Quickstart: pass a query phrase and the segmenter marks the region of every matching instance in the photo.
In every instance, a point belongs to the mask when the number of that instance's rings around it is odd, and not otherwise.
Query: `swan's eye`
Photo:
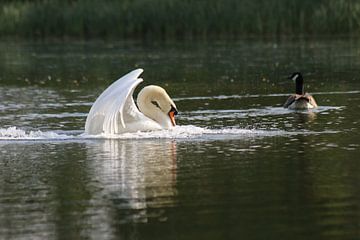
[[[161,108],[157,101],[152,101],[150,102],[158,108],[161,109]]]
[[[177,109],[173,106],[171,104],[171,107],[170,112],[174,112],[174,115],[177,115],[178,113]]]

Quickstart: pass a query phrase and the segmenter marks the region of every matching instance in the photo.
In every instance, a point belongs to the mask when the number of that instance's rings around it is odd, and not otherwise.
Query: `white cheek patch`
[[[295,82],[298,77],[298,74],[297,74],[292,78],[293,82],[294,80]]]

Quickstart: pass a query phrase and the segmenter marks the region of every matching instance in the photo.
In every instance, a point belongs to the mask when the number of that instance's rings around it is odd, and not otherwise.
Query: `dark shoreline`
[[[53,39],[64,41],[100,39],[111,40],[127,39],[154,40],[162,41],[176,39],[194,40],[219,39],[240,39],[246,37],[282,38],[282,36],[308,37],[326,35],[335,35],[358,36],[360,32],[360,2],[342,0],[332,1],[325,0],[315,1],[303,0],[253,1],[249,0],[199,1],[161,0],[148,1],[146,0],[122,1],[109,0],[105,1],[82,0],[74,1],[46,0],[36,1],[5,1],[0,2],[0,37],[5,38],[34,39],[32,40]]]

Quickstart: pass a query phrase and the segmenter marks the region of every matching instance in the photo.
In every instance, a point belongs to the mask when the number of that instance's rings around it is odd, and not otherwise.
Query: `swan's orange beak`
[[[175,118],[175,114],[176,116],[178,113],[176,109],[176,107],[175,109],[172,105],[171,109],[168,114],[170,118],[171,122],[173,126],[176,126]]]

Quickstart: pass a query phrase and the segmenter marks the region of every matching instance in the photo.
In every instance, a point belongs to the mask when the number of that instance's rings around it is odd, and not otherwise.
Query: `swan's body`
[[[303,79],[301,73],[297,72],[295,72],[288,78],[294,80],[296,84],[296,87],[295,94],[291,95],[287,100],[284,105],[284,108],[287,108],[295,110],[303,110],[308,109],[317,108],[318,106],[314,98],[309,94],[304,92],[303,81]]]
[[[175,119],[174,117],[177,113],[176,106],[163,88],[151,85],[144,88],[139,93],[137,101],[137,108],[132,95],[137,85],[143,81],[141,78],[138,78],[143,71],[142,69],[136,69],[121,78],[112,84],[100,95],[92,106],[86,120],[85,129],[85,133],[90,134],[117,134],[129,132],[158,130],[161,129],[167,129],[175,126]]]

